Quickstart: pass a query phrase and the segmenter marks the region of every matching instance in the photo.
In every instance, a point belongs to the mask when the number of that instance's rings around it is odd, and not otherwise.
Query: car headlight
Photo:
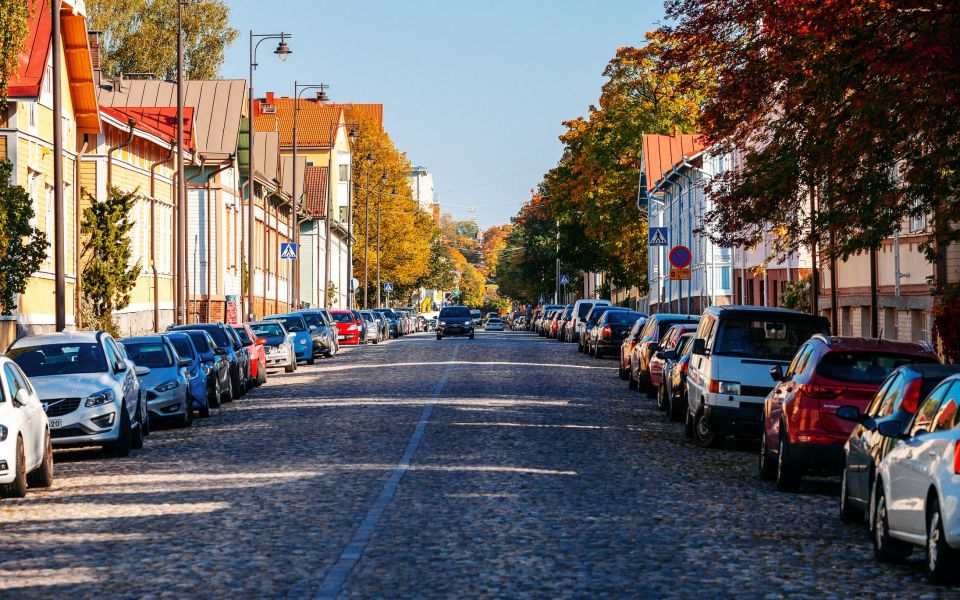
[[[111,390],[106,389],[98,392],[87,397],[84,404],[85,407],[93,407],[108,404],[114,402],[114,396]]]
[[[444,321],[440,321],[439,324],[441,326],[445,326],[446,324],[446,322]]]
[[[719,381],[718,384],[718,391],[720,394],[741,395],[741,387],[740,383],[736,382],[729,382]]]
[[[288,351],[290,347],[288,343],[287,342],[283,342],[276,346],[276,352],[280,352],[281,353],[286,352]]]
[[[8,435],[8,429],[5,425],[0,425],[0,442],[5,441]]]
[[[159,385],[155,389],[155,391],[160,392],[164,392],[169,391],[175,389],[179,386],[179,382],[175,380],[172,380]]]

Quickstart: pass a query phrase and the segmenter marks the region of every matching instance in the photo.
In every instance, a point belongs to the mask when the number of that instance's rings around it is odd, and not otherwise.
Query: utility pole
[[[61,87],[62,83],[61,38],[60,0],[56,0],[51,3],[52,31],[52,55],[53,121],[53,145],[54,195],[54,238],[53,242],[55,273],[55,322],[56,332],[64,331],[66,327],[65,302],[65,292],[64,233],[63,181],[62,96]]]
[[[558,219],[556,222],[557,231],[556,229],[556,265],[555,284],[554,305],[559,303],[560,273],[560,259],[559,255],[560,235],[560,231],[559,229],[560,223]]]

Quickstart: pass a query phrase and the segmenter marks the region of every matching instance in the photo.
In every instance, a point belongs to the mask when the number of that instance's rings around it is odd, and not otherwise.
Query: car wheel
[[[198,416],[201,418],[210,418],[210,408],[208,403],[204,403],[199,406],[198,412]]]
[[[442,340],[442,336],[439,332],[436,336],[437,341],[438,340]]]
[[[621,363],[618,368],[618,371],[619,379],[624,380],[628,380],[629,376],[628,372],[624,369],[621,361]]]
[[[143,406],[143,412],[140,420],[141,424],[141,428],[144,436],[149,436],[151,432],[151,423],[149,410],[147,410],[145,403]]]
[[[667,412],[669,407],[668,402],[668,394],[666,386],[663,380],[658,388],[656,404],[659,411]]]
[[[632,377],[632,371],[629,366],[627,370],[628,388],[634,390],[638,389],[638,381]]]
[[[222,402],[232,402],[234,398],[233,393],[233,388],[232,383],[225,388],[227,389],[222,390]]]
[[[222,396],[222,392],[218,378],[215,382],[215,386],[213,392],[208,399],[208,407],[213,408],[219,408]]]
[[[286,373],[293,373],[295,370],[295,362],[294,364],[288,365],[284,367],[285,374]]]
[[[472,340],[475,339],[475,334],[472,332],[471,332],[468,337]]]
[[[945,538],[941,513],[938,502],[935,498],[927,509],[928,521],[926,547],[926,567],[928,581],[933,584],[942,584],[951,583],[957,579],[957,571],[960,566],[960,553],[948,545]]]
[[[131,449],[139,450],[143,448],[145,439],[142,428],[142,423],[138,423],[136,427],[133,429],[131,437]]]
[[[48,431],[44,449],[44,456],[40,466],[28,475],[28,483],[29,487],[48,488],[53,485],[53,477],[54,467],[52,442]]]
[[[873,515],[873,532],[872,539],[875,558],[881,562],[898,562],[909,555],[912,550],[911,545],[900,540],[893,539],[889,534],[886,502],[882,482],[878,481],[874,490]]]
[[[15,478],[11,483],[0,486],[0,497],[7,498],[23,498],[26,494],[28,486],[27,478],[24,446],[22,438],[18,435],[16,449],[16,453]]]
[[[766,427],[764,426],[762,432],[761,443],[758,460],[758,474],[760,479],[764,481],[775,481],[777,470],[777,465],[772,460],[769,450],[766,432]]]
[[[775,481],[777,490],[784,492],[795,491],[799,485],[801,477],[795,466],[789,461],[789,444],[787,441],[786,428],[781,424],[780,431]]]
[[[258,375],[257,379],[256,386],[260,386],[266,383],[267,379],[266,372],[266,366],[265,362],[258,365]]]
[[[313,366],[315,363],[315,359],[311,357],[312,358],[307,359],[306,362],[308,366]]]
[[[694,437],[694,430],[693,417],[689,411],[689,407],[687,407],[685,411],[684,424],[684,434],[686,438],[691,439]]]
[[[854,506],[850,503],[848,485],[848,468],[845,463],[841,478],[840,503],[840,518],[843,523],[852,524],[862,524],[864,519],[865,513],[863,510]]]
[[[188,397],[186,409],[182,416],[178,419],[177,426],[181,428],[188,428],[191,426],[193,419],[193,412],[190,400]]]
[[[683,412],[687,404],[683,394],[677,395],[678,394],[669,393],[668,408],[669,417],[671,422],[681,422],[684,416]]]
[[[604,356],[603,350],[598,346],[596,346],[594,352],[594,357],[600,359],[602,359]]]
[[[117,440],[104,444],[103,449],[108,455],[117,458],[122,458],[128,456],[132,446],[133,432],[128,412],[124,404],[120,406],[120,417],[119,434]]]
[[[720,446],[723,441],[723,436],[715,433],[710,427],[708,419],[706,418],[703,406],[701,406],[694,417],[694,438],[697,445],[706,448],[715,448]]]

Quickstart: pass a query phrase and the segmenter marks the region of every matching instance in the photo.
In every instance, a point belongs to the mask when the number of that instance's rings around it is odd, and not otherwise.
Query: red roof
[[[101,106],[102,112],[124,122],[134,119],[137,123],[137,128],[152,134],[165,140],[171,140],[176,139],[177,131],[176,107],[113,107]],[[194,147],[193,133],[194,113],[194,108],[187,106],[184,110],[184,148],[192,151]]]
[[[343,115],[343,108],[307,99],[300,99],[297,120],[298,147],[332,148],[335,142],[339,124]],[[294,104],[293,98],[283,97],[269,97],[265,100],[260,98],[255,104],[255,125],[258,131],[270,126],[271,120],[275,119],[277,130],[280,134],[280,144],[282,148],[292,147]],[[263,113],[264,105],[274,107],[275,113]]]
[[[383,130],[383,104],[366,103],[364,104],[350,103],[338,104],[330,103],[326,106],[339,106],[343,108],[348,122],[355,122],[360,118],[370,119],[377,123],[380,129]]]
[[[305,183],[305,196],[304,209],[309,215],[319,218],[324,218],[326,203],[329,174],[329,168],[320,166],[306,166]]]
[[[8,85],[8,96],[12,98],[19,97],[30,97],[35,98],[40,95],[40,88],[45,69],[51,43],[52,21],[50,17],[50,10],[49,0],[28,0],[32,6],[28,27],[29,31],[26,42],[19,58],[19,68],[17,72],[11,74]]]
[[[658,182],[663,176],[664,172],[668,171],[685,157],[689,158],[706,148],[706,143],[700,134],[686,134],[670,135],[644,134],[642,151],[645,168],[647,190],[653,190]]]

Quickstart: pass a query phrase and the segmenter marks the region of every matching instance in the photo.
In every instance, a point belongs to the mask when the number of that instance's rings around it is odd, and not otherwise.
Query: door
[[[4,384],[11,402],[15,403],[19,401],[18,395],[23,389],[26,402],[14,408],[20,416],[22,424],[21,431],[23,438],[26,470],[31,471],[42,461],[44,440],[44,431],[42,413],[42,406],[35,398],[31,398],[30,390],[17,372],[17,368],[11,363],[6,363],[3,369]]]
[[[868,501],[870,492],[871,478],[875,457],[879,455],[878,445],[889,442],[876,431],[872,431],[862,425],[857,425],[851,434],[848,445],[849,449],[847,461],[847,482],[849,495],[864,502]],[[901,392],[907,378],[902,373],[898,373],[886,381],[877,392],[864,414],[873,419],[889,415],[895,401]]]

